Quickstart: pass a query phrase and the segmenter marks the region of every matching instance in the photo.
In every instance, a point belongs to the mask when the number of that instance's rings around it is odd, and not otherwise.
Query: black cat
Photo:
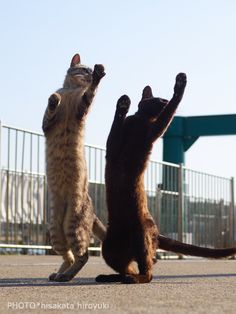
[[[173,98],[169,101],[153,97],[151,88],[148,86],[144,88],[141,101],[138,106],[138,110],[134,115],[126,117],[130,104],[130,98],[125,95],[118,100],[117,107],[113,123],[107,142],[106,169],[105,175],[108,213],[108,224],[107,235],[102,247],[102,253],[106,263],[118,273],[113,275],[101,275],[96,278],[97,282],[120,281],[127,283],[143,283],[150,282],[152,278],[152,268],[157,248],[168,250],[178,253],[207,257],[219,258],[235,254],[236,249],[207,249],[185,244],[165,237],[159,234],[157,227],[148,209],[147,198],[144,187],[144,174],[152,148],[153,144],[165,131],[172,120],[175,112],[183,96],[186,84],[186,76],[183,72],[176,76]],[[136,268],[135,262],[137,262],[139,273]]]

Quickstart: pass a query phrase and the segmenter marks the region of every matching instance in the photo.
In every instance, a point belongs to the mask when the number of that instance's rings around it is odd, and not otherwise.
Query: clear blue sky
[[[42,119],[49,95],[61,86],[73,53],[79,52],[83,63],[92,67],[96,63],[103,63],[107,73],[100,86],[87,122],[86,135],[86,142],[104,147],[113,118],[116,101],[124,93],[128,94],[132,101],[131,113],[135,112],[143,87],[148,84],[152,86],[155,95],[167,98],[171,98],[176,74],[181,71],[188,74],[188,83],[185,95],[177,113],[181,115],[199,115],[236,113],[236,82],[235,78],[236,68],[236,0],[200,0],[196,1],[184,0],[129,0],[112,1],[106,0],[93,1],[65,0],[42,0],[38,1],[24,0],[0,0],[1,95],[0,106],[0,119],[5,124],[40,131]],[[186,165],[191,168],[225,176],[236,176],[235,162],[236,136],[210,137],[199,139],[186,155]],[[161,140],[155,149],[152,159],[161,159]]]

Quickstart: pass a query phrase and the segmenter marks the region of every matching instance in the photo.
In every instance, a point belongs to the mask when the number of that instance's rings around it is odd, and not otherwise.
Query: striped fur
[[[95,65],[94,71],[80,64],[80,58],[77,53],[72,59],[70,67],[68,71],[62,88],[50,96],[43,121],[43,129],[46,139],[46,167],[48,184],[50,195],[50,210],[51,214],[50,225],[50,237],[53,248],[64,260],[58,272],[50,275],[49,279],[57,281],[67,281],[72,279],[84,265],[88,258],[88,248],[92,231],[102,240],[105,238],[105,228],[94,213],[91,200],[88,191],[88,182],[86,164],[84,150],[84,129],[86,116],[90,107],[100,80],[105,74],[103,65]]]

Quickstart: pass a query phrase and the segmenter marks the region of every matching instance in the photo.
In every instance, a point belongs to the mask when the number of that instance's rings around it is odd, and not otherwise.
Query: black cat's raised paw
[[[57,93],[55,93],[51,95],[48,100],[48,106],[50,110],[55,110],[58,105],[59,105],[61,101],[61,96]]]
[[[104,67],[102,64],[96,64],[94,67],[93,75],[93,79],[95,82],[99,82],[103,76],[104,77],[106,75]]]
[[[126,95],[124,95],[120,97],[117,103],[117,111],[118,113],[123,115],[127,114],[128,111],[130,106],[131,102],[130,98]]]
[[[176,96],[181,95],[181,97],[183,93],[186,85],[187,83],[187,77],[185,73],[179,73],[176,77],[176,81],[174,89],[174,94],[175,92]]]

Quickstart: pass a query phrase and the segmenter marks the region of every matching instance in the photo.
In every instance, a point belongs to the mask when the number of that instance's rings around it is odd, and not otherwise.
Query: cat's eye
[[[89,69],[87,68],[83,70],[88,74],[91,74],[93,72]]]

